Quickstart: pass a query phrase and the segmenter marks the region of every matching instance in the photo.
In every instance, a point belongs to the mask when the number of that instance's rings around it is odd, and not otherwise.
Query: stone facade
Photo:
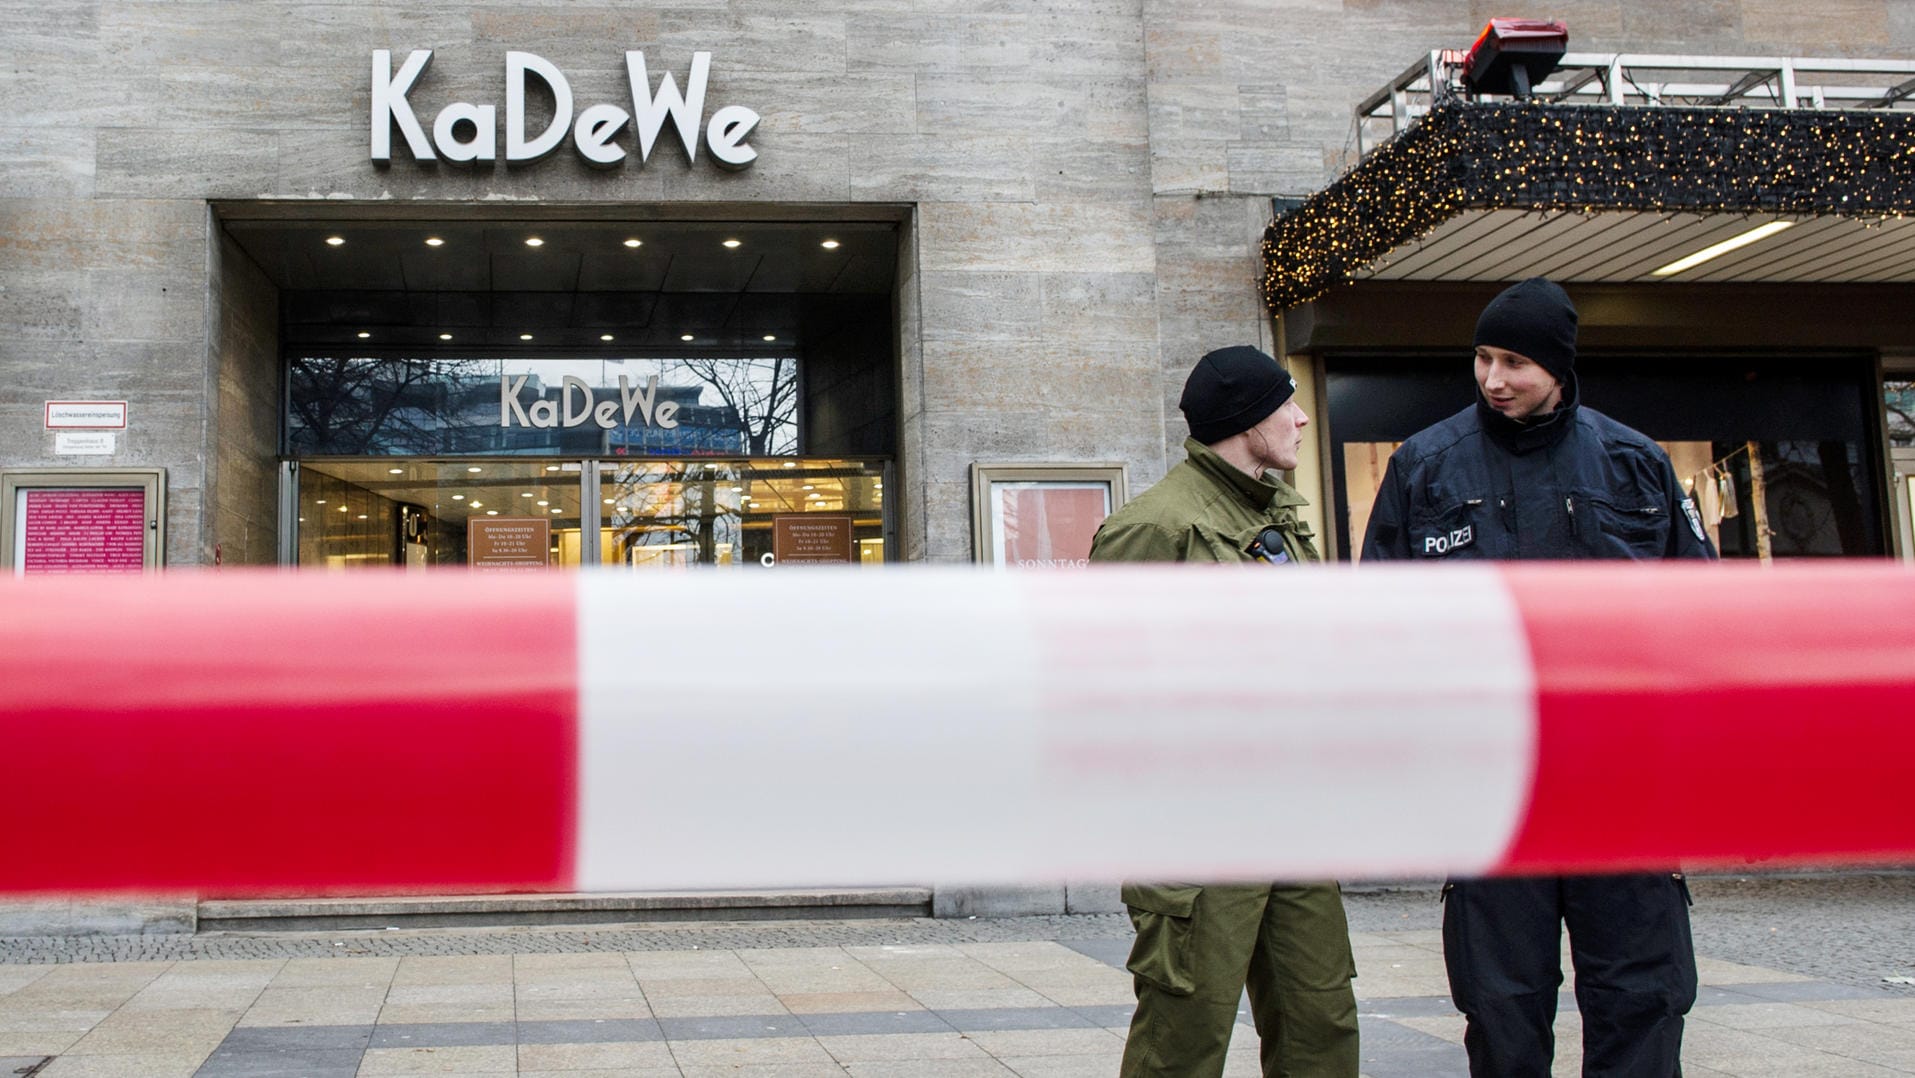
[[[399,204],[496,215],[506,206],[701,207],[747,219],[755,207],[831,203],[908,207],[899,296],[901,547],[910,560],[970,560],[968,466],[974,460],[1125,460],[1140,490],[1176,459],[1183,428],[1174,404],[1183,371],[1204,347],[1272,337],[1254,288],[1257,237],[1273,195],[1301,195],[1325,183],[1352,159],[1351,106],[1430,47],[1464,45],[1489,15],[1526,14],[1498,4],[1352,0],[1081,0],[840,0],[836,3],[686,2],[649,10],[567,3],[1,3],[0,80],[13,107],[0,122],[0,451],[4,466],[61,465],[37,419],[46,398],[125,397],[134,419],[112,464],[168,468],[170,562],[272,561],[272,322],[257,273],[222,236],[208,200],[325,200],[341,219]],[[754,168],[723,172],[669,144],[646,165],[596,171],[566,152],[529,168],[372,165],[366,151],[370,53],[425,47],[436,55],[412,97],[426,116],[450,100],[502,103],[502,53],[533,50],[564,68],[580,104],[620,100],[623,49],[643,49],[656,72],[683,72],[695,48],[714,52],[710,104],[745,103],[762,113]],[[1689,0],[1674,4],[1568,0],[1545,13],[1569,21],[1574,49],[1891,57],[1915,50],[1915,8],[1887,0],[1805,5],[1778,0]]]

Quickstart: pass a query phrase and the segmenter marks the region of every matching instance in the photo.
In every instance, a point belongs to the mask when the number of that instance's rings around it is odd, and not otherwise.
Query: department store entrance
[[[276,284],[283,379],[280,562],[324,569],[461,567],[498,571],[614,565],[636,570],[705,567],[759,570],[801,561],[872,565],[896,554],[886,489],[897,445],[894,291],[898,229],[894,222],[377,221],[228,220],[224,227]]]

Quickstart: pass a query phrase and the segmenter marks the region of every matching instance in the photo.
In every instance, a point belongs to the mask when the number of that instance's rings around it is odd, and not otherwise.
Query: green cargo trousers
[[[1138,1002],[1122,1062],[1121,1078],[1218,1078],[1222,1073],[1240,998],[1247,987],[1260,1045],[1261,1068],[1265,1078],[1357,1078],[1359,1066],[1357,1011],[1351,981],[1355,973],[1346,919],[1336,883],[1195,885],[1126,883],[1122,892],[1138,934],[1129,961]]]

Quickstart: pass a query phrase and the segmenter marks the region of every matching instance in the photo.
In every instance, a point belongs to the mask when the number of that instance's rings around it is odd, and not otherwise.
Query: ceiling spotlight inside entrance
[[[342,236],[328,236],[325,240],[326,245],[337,247],[343,245],[346,241]]]
[[[742,245],[741,241],[734,238],[722,241],[722,245],[729,249],[736,249]]]
[[[834,239],[827,239],[821,242],[821,247],[828,250],[835,250],[841,246],[840,242]]]
[[[684,334],[680,336],[680,341],[689,342],[694,340],[694,336],[691,334]]]
[[[764,335],[763,340],[767,342],[774,342],[777,340],[776,336],[767,334],[768,335]]]
[[[532,334],[528,333],[518,335],[521,341],[529,341],[534,339]]]
[[[437,337],[443,341],[449,341],[453,339],[452,333],[441,333]]]
[[[1463,72],[1464,80],[1472,94],[1492,94],[1528,98],[1533,87],[1554,71],[1567,49],[1567,30],[1564,22],[1511,18],[1492,18],[1465,56]]]
[[[614,335],[608,333],[600,335],[600,340],[606,342],[614,341]]]
[[[629,238],[623,241],[623,245],[629,248],[637,248],[642,246],[642,241],[636,238]]]
[[[434,247],[442,246],[445,242],[442,238],[434,236],[428,237],[423,241],[427,246]]]
[[[525,245],[536,248],[542,246],[545,242],[541,237],[533,236],[525,239]]]
[[[361,331],[356,334],[359,339],[368,339],[371,335],[368,331]]]

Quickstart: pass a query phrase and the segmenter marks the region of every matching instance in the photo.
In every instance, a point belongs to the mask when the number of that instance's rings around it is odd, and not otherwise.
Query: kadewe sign
[[[728,169],[746,169],[758,155],[745,141],[761,119],[754,110],[737,104],[719,107],[704,119],[711,52],[695,52],[682,94],[672,72],[662,72],[654,92],[643,51],[624,52],[631,110],[615,103],[594,103],[577,110],[569,81],[557,66],[531,52],[509,51],[505,55],[504,158],[508,164],[528,164],[551,154],[570,137],[576,152],[590,165],[607,169],[622,164],[630,153],[620,139],[628,124],[636,130],[636,147],[641,165],[648,160],[668,120],[694,163],[701,138],[714,162]],[[429,48],[411,51],[395,73],[390,49],[372,53],[370,105],[370,157],[375,162],[390,163],[395,126],[415,160],[470,164],[498,159],[498,106],[459,101],[446,104],[433,115],[429,136],[409,96],[434,55]],[[532,79],[542,83],[554,101],[553,113],[542,132],[527,133],[526,94]]]

